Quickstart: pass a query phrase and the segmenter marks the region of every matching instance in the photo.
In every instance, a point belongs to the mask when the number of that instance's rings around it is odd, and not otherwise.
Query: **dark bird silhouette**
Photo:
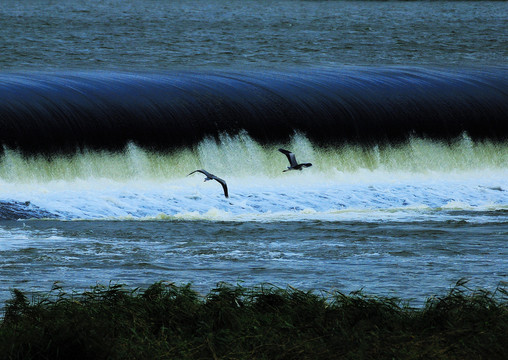
[[[287,169],[282,171],[284,172],[292,170],[300,170],[300,171],[305,167],[309,167],[313,165],[310,163],[303,163],[299,164],[296,159],[295,154],[287,150],[283,149],[279,148],[281,149],[277,149],[282,153],[285,154],[289,161],[290,165]]]
[[[205,175],[206,177],[204,180],[205,182],[211,180],[215,180],[221,184],[222,185],[225,197],[228,198],[228,190],[226,182],[222,179],[210,173],[203,169],[198,169],[200,170],[196,170],[187,175],[188,176],[194,173],[199,172]]]

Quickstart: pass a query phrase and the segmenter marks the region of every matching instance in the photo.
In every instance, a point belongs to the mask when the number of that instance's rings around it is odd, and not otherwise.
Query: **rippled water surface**
[[[166,69],[176,67],[227,67],[318,66],[328,65],[395,64],[470,65],[505,64],[508,57],[508,35],[506,29],[508,6],[506,2],[471,1],[461,2],[450,1],[416,2],[337,1],[259,0],[234,1],[218,0],[145,1],[123,0],[82,1],[78,0],[52,1],[27,0],[23,1],[4,0],[0,6],[0,65],[3,69],[80,68]]]

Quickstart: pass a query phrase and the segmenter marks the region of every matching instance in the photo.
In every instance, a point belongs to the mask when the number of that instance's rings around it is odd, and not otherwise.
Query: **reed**
[[[11,299],[6,302],[4,315],[0,322],[0,359],[323,359],[508,359],[508,292],[500,287],[494,292],[469,289],[464,281],[459,281],[447,294],[428,298],[424,306],[416,308],[397,298],[371,296],[359,291],[348,294],[336,292],[318,294],[289,287],[284,289],[269,285],[250,287],[220,283],[205,296],[201,296],[188,285],[178,286],[172,283],[158,282],[145,289],[131,289],[123,285],[95,286],[82,293],[67,293],[58,284],[47,294],[29,300],[21,290],[13,290]]]

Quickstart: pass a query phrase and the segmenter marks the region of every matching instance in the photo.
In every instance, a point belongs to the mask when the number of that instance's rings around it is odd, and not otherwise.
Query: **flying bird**
[[[303,163],[299,164],[296,159],[295,154],[287,150],[283,149],[279,148],[281,149],[277,149],[282,153],[285,154],[289,161],[290,165],[287,169],[282,171],[284,172],[292,170],[300,170],[300,171],[305,167],[309,167],[313,165],[310,163]]]
[[[204,180],[205,182],[211,180],[215,180],[221,184],[223,188],[224,194],[225,197],[228,198],[228,190],[226,182],[222,179],[210,173],[203,169],[198,169],[200,170],[196,170],[187,175],[188,176],[194,173],[199,172],[205,175],[206,177]]]

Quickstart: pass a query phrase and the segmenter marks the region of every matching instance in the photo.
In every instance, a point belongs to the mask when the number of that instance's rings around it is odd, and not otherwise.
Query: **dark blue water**
[[[130,142],[146,148],[166,151],[181,147],[191,147],[208,137],[218,139],[221,134],[236,135],[244,131],[257,142],[274,144],[288,141],[295,133],[302,133],[316,145],[371,144],[383,145],[403,142],[415,137],[439,140],[452,140],[466,133],[475,141],[487,140],[502,141],[508,138],[508,124],[505,117],[508,112],[508,68],[494,67],[479,69],[444,70],[409,67],[349,67],[338,69],[308,69],[304,71],[178,71],[158,73],[77,72],[21,73],[0,75],[0,143],[12,149],[18,149],[26,153],[71,152],[84,148],[93,149],[122,150]]]

